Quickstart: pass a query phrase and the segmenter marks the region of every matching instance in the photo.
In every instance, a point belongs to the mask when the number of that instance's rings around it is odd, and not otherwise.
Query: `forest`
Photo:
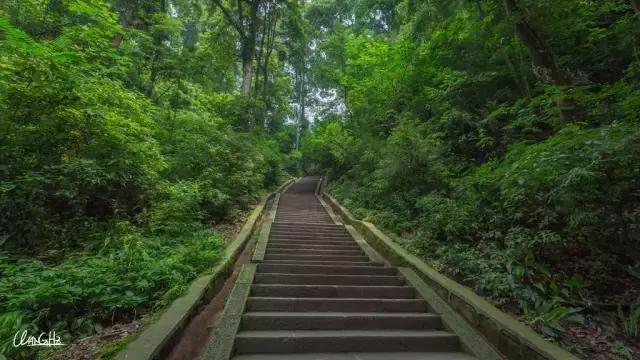
[[[304,43],[302,3],[269,1],[240,2],[239,15],[227,16],[221,10],[232,4],[194,1],[8,0],[0,4],[0,335],[0,358],[51,358],[55,355],[12,346],[13,333],[22,328],[34,333],[55,329],[66,344],[117,324],[127,324],[156,311],[184,292],[191,279],[211,269],[228,240],[215,226],[238,220],[264,192],[280,184],[289,172],[295,173],[300,155],[295,149],[298,128],[289,121],[299,95],[293,76],[301,72]],[[237,43],[250,52],[243,67]],[[106,348],[103,357],[116,351]]]
[[[445,274],[469,286],[501,308],[583,359],[640,359],[638,324],[640,317],[640,159],[640,2],[624,0],[579,1],[557,0],[394,1],[322,2],[307,9],[312,27],[322,29],[310,61],[319,87],[335,88],[343,105],[317,120],[302,149],[304,163],[320,168],[331,177],[330,191],[358,217],[384,227],[403,245]]]
[[[0,359],[68,359],[67,348],[14,348],[14,333],[56,330],[67,344],[154,317],[219,259],[235,227],[263,195],[291,177],[320,173],[329,179],[329,191],[358,217],[380,226],[398,242],[443,273],[469,287],[544,336],[584,359],[638,359],[640,353],[640,0],[4,0],[0,2]],[[92,358],[111,359],[128,339],[124,337],[92,347]]]

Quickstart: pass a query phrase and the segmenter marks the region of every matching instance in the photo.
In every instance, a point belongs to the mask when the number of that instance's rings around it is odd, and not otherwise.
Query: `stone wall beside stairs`
[[[328,194],[320,190],[324,199],[345,224],[351,225],[364,237],[365,241],[369,244],[394,266],[411,268],[454,310],[459,314],[481,334],[508,359],[519,360],[579,360],[575,356],[555,344],[545,340],[531,329],[497,308],[486,300],[474,293],[471,289],[456,282],[433,269],[417,257],[409,253],[405,249],[383,233],[373,224],[358,220],[335,199]]]

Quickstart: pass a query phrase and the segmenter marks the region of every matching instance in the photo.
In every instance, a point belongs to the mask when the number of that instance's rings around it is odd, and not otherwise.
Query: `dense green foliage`
[[[11,0],[0,3],[0,325],[0,356],[36,356],[7,342],[20,327],[34,332],[56,330],[66,343],[115,323],[130,321],[163,305],[181,293],[190,280],[213,267],[226,240],[209,227],[237,216],[267,189],[278,185],[288,173],[297,173],[298,153],[293,150],[297,125],[285,123],[294,114],[288,97],[296,97],[291,73],[284,66],[300,62],[300,38],[304,35],[298,2],[252,1],[260,6],[254,35],[260,40],[259,53],[252,59],[255,84],[250,93],[240,93],[241,58],[237,52],[238,37],[220,9],[235,2],[206,3],[186,0],[165,1],[77,0],[61,1]]]
[[[582,321],[575,313],[599,312],[594,303],[631,304],[640,294],[636,268],[640,262],[640,125],[640,62],[638,44],[640,37],[640,6],[637,1],[611,0],[594,2],[509,0],[447,1],[370,1],[322,2],[309,6],[308,21],[331,30],[314,33],[317,44],[312,65],[317,87],[337,89],[347,109],[318,120],[311,135],[303,140],[303,158],[308,169],[320,168],[333,178],[332,192],[357,215],[393,231],[410,248],[440,269],[516,313],[536,328],[589,358],[616,351],[624,358],[626,351],[613,334],[605,349],[582,343],[577,345],[565,338],[559,320]],[[627,336],[628,351],[637,351],[637,337]]]
[[[330,0],[310,1],[244,0],[6,0],[0,3],[0,339],[10,338],[21,327],[35,332],[55,329],[68,342],[114,324],[129,322],[162,306],[182,292],[191,279],[211,268],[221,254],[225,239],[211,228],[247,210],[255,198],[301,168],[330,175],[332,192],[358,215],[391,230],[400,242],[444,272],[475,289],[538,330],[587,358],[629,358],[640,355],[638,332],[640,315],[640,154],[640,2],[636,0],[577,1],[573,0]],[[0,356],[35,358],[46,355],[0,343]],[[605,340],[590,341],[584,334],[603,333]],[[316,118],[312,133],[306,133],[309,116]]]

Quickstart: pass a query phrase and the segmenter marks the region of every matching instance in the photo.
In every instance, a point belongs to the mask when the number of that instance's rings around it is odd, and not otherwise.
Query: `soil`
[[[144,326],[145,320],[137,320],[127,324],[117,324],[104,329],[100,333],[74,341],[67,349],[60,353],[52,356],[48,359],[55,360],[93,360],[99,358],[98,350],[104,346],[112,343],[137,332]]]
[[[580,313],[585,317],[582,323],[561,320],[561,331],[553,331],[553,340],[583,359],[596,360],[615,360],[640,359],[640,338],[630,339],[622,329],[619,311],[623,311],[625,318],[631,305],[640,299],[640,279],[621,264],[615,256],[570,249],[566,253],[558,254],[556,261],[550,262],[550,271],[559,279],[567,279],[577,274],[582,280],[584,299],[575,307],[585,307]],[[500,305],[502,310],[523,321],[519,306],[513,302]],[[549,332],[544,332],[534,326],[533,329],[549,338]]]

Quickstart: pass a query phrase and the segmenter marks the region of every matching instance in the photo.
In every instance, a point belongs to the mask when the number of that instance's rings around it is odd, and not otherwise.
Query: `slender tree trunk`
[[[119,48],[122,42],[124,35],[121,31],[115,35],[113,39],[112,45],[115,49]],[[125,15],[121,15],[120,24],[124,32],[127,26],[127,22],[125,17],[123,16]]]
[[[275,26],[277,23],[277,17],[272,18],[270,23],[266,29],[266,53],[264,57],[263,72],[263,79],[262,90],[263,98],[266,103],[267,100],[267,94],[268,76],[269,64],[271,56],[274,46],[275,30]]]
[[[112,46],[115,48],[119,48],[124,38],[124,31],[129,27],[130,23],[134,23],[136,22],[133,17],[130,7],[126,6],[120,6],[115,9],[119,15],[119,21],[122,31],[115,34],[112,41]]]
[[[631,4],[634,9],[638,12],[640,12],[640,0],[631,0]]]
[[[265,55],[265,40],[267,32],[267,22],[265,22],[260,36],[260,44],[256,56],[256,69],[254,79],[254,87],[253,92],[255,97],[257,98],[259,83],[262,67],[262,60]]]
[[[296,142],[296,150],[299,149],[300,143],[300,139],[302,130],[302,126],[304,122],[305,118],[305,81],[304,64],[302,64],[302,68],[301,72],[298,77],[299,85],[298,93],[299,101],[299,115],[297,123]]]
[[[524,80],[520,77],[516,68],[507,51],[503,49],[503,54],[508,67],[512,75],[515,84],[520,90],[526,98],[531,98],[530,90],[525,78]]]
[[[486,14],[484,10],[480,1],[481,0],[475,0],[476,5],[479,13],[480,18],[483,19],[486,17]]]

